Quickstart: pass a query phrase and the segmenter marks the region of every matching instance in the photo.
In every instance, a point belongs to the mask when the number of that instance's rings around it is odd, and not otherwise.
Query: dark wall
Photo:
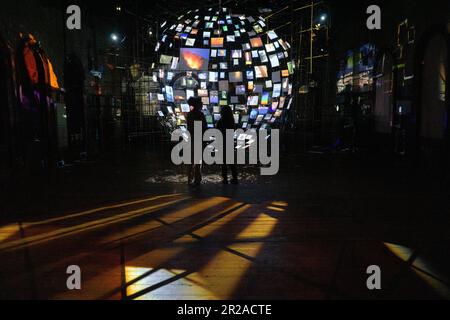
[[[416,26],[418,38],[429,28],[434,25],[447,25],[450,21],[450,2],[446,1],[435,1],[401,0],[389,1],[347,0],[345,1],[330,1],[333,20],[333,43],[337,52],[344,52],[350,48],[354,48],[361,44],[368,42],[373,42],[381,46],[390,46],[396,39],[397,25],[407,18],[411,24]],[[379,5],[382,11],[382,30],[378,30],[372,31],[367,29],[366,24],[367,17],[366,8],[373,4]]]
[[[408,1],[404,0],[390,1],[351,1],[330,1],[332,13],[331,62],[333,66],[331,67],[332,77],[336,75],[340,61],[348,50],[356,49],[366,43],[373,43],[381,52],[385,52],[393,57],[402,57],[394,60],[394,65],[405,65],[406,75],[414,75],[414,79],[403,82],[403,73],[393,72],[399,76],[396,82],[394,79],[393,100],[393,111],[398,105],[398,101],[407,100],[411,103],[411,113],[402,119],[394,114],[393,136],[397,136],[395,143],[404,145],[400,151],[412,155],[420,148],[420,141],[417,137],[420,127],[421,110],[424,106],[420,94],[425,83],[430,80],[425,77],[426,73],[422,73],[424,66],[424,53],[430,39],[438,34],[444,35],[450,33],[450,1]],[[397,35],[398,25],[407,19],[408,26],[416,28],[414,41],[406,44],[402,42],[403,54],[399,54],[397,47]],[[366,24],[367,17],[366,10],[370,4],[378,4],[382,11],[382,29],[373,31],[367,29]]]

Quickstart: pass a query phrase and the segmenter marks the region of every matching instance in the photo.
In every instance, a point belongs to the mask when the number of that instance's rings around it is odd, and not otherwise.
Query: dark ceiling
[[[219,7],[219,1],[203,0],[204,1],[196,0],[190,0],[186,1],[180,0],[154,1],[136,0],[127,0],[121,2],[122,6],[130,8],[139,9],[139,11],[148,16],[153,18],[162,19],[172,17],[177,17],[187,10],[204,7]],[[268,8],[275,10],[283,6],[292,1],[288,0],[269,0],[265,1],[257,0],[222,0],[222,6],[234,9],[236,13],[240,13],[259,14],[259,9]],[[112,4],[114,2],[108,1]]]
[[[215,0],[168,0],[162,1],[140,0],[124,0],[120,1],[110,0],[95,1],[91,0],[39,0],[44,4],[58,7],[62,7],[74,4],[79,4],[82,6],[86,6],[94,10],[96,14],[105,16],[114,15],[114,11],[116,4],[120,4],[124,8],[140,14],[149,18],[160,20],[164,20],[171,17],[176,17],[189,10],[204,7],[219,7],[219,1]],[[259,14],[259,9],[268,9],[275,10],[283,7],[289,3],[306,2],[303,0],[267,0],[263,1],[259,0],[223,0],[221,3],[223,7],[233,8],[236,13],[243,13],[255,15]]]
[[[163,1],[147,0],[40,0],[42,4],[60,8],[64,12],[66,7],[72,4],[79,4],[81,7],[88,8],[92,17],[109,17],[124,24],[134,20],[131,16],[123,13],[119,15],[115,9],[119,3],[123,10],[136,15],[150,23],[161,23],[167,20],[171,24],[181,15],[190,10],[198,8],[219,7],[219,0],[167,0]],[[270,21],[267,21],[270,27],[282,34],[284,33],[289,34],[292,28],[297,29],[301,29],[303,23],[309,24],[309,14],[308,10],[298,11],[292,9],[302,7],[311,3],[311,0],[222,0],[220,5],[232,9],[233,13],[265,17],[270,16]],[[315,0],[316,3],[322,3],[324,13],[331,13],[335,22],[339,16],[346,21],[352,20],[353,12],[356,11],[360,17],[364,17],[365,12],[361,5],[362,3],[381,2],[386,0],[325,0],[323,1]],[[321,12],[315,11],[316,16]],[[300,16],[304,13],[304,19]]]
[[[83,8],[88,8],[91,16],[98,17],[108,17],[126,24],[132,20],[130,14],[124,14],[125,11],[144,19],[150,23],[161,23],[167,20],[169,23],[173,23],[177,18],[192,9],[214,7],[219,8],[219,1],[215,0],[166,0],[164,1],[140,0],[38,0],[44,5],[56,7],[63,11],[70,5],[77,4]],[[221,5],[232,10],[233,13],[250,15],[255,16],[266,16],[282,10],[281,14],[273,14],[270,21],[271,27],[283,26],[288,21],[295,20],[291,14],[291,10],[286,10],[286,6],[299,7],[311,2],[308,0],[222,0]],[[119,16],[115,9],[119,3],[123,11]],[[279,32],[284,32],[280,29]],[[121,17],[121,19],[115,19]]]

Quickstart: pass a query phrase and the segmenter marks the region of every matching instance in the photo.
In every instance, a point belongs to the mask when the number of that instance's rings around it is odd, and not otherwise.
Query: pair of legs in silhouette
[[[233,184],[237,184],[238,182],[237,164],[232,165],[228,165],[224,164],[223,166],[222,164],[222,174],[223,182],[224,184],[228,184],[228,167],[232,168],[231,169],[232,177],[231,183]]]
[[[194,164],[189,166],[188,180],[188,184],[190,185],[194,184],[196,185],[200,185],[202,180],[202,175],[201,171],[202,169],[202,165],[200,164]]]
[[[200,164],[193,164],[195,165],[190,165],[189,169],[188,178],[188,182],[189,184],[200,185],[202,180],[202,165]],[[223,182],[224,184],[228,184],[229,180],[228,179],[228,166],[231,168],[232,178],[231,183],[233,184],[237,184],[238,180],[237,165],[225,165],[226,164],[222,165],[222,174]]]

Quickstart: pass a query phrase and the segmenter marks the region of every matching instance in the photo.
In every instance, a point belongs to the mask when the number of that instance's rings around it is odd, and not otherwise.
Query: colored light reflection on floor
[[[63,216],[55,218],[52,218],[35,222],[25,223],[25,226],[34,226],[52,223],[66,220],[71,219],[78,218],[100,212],[115,209],[123,208],[129,206],[135,205],[166,198],[172,197],[181,196],[181,194],[172,194],[170,195],[164,195],[147,198],[132,201],[106,206],[101,207],[81,212]]]
[[[409,248],[403,246],[390,243],[384,243],[385,247],[396,256],[403,261],[405,261],[405,262],[409,260],[413,254],[413,250]]]
[[[0,227],[0,243],[6,240],[9,240],[14,237],[19,235],[19,230],[20,232],[19,225],[17,224],[12,224],[8,225]]]
[[[416,256],[413,260],[410,267],[415,274],[432,288],[436,292],[442,297],[446,299],[450,299],[450,288],[448,283],[448,279],[446,279],[436,270],[421,256]],[[383,243],[388,249],[391,252],[404,262],[407,262],[413,258],[414,253],[415,253],[413,249],[404,246],[393,244],[387,243]]]
[[[249,205],[239,206],[242,204],[238,203],[228,208],[228,209],[233,211],[215,223],[213,224],[209,224],[195,231],[194,235],[204,238],[208,236],[213,234],[225,225],[235,219],[243,213],[247,211],[251,206]]]
[[[244,230],[235,238],[239,240],[250,239],[260,238],[262,241],[266,237],[270,236],[277,223],[278,220],[264,213],[262,213]]]
[[[130,265],[125,268],[127,286],[126,291],[127,297],[138,300],[171,299],[227,299],[231,298],[254,262],[252,259],[257,257],[264,245],[263,240],[271,235],[277,224],[278,220],[262,212],[254,218],[249,224],[232,239],[226,239],[230,245],[220,248],[220,244],[213,244],[211,248],[196,248],[194,254],[201,255],[200,259],[205,260],[205,265],[189,270],[178,268],[170,268],[174,263],[160,261],[158,268],[139,266],[137,259]],[[200,229],[194,234],[203,238],[214,235],[217,231],[233,221],[237,217],[246,213],[251,205],[236,206],[230,214],[224,217],[215,225]],[[234,240],[241,241],[246,239],[261,240],[250,244],[234,244]],[[183,253],[177,252],[177,256]]]
[[[190,279],[194,276],[188,277],[181,276],[187,271],[184,270],[170,269],[155,269],[136,267],[126,267],[126,282],[133,282],[133,284],[129,285],[126,292],[128,297],[136,296],[134,300],[175,300],[190,297],[206,297],[214,295],[203,287],[201,282],[198,282],[198,277],[194,280]],[[139,295],[140,292],[144,292],[152,288],[156,289]],[[180,279],[173,281],[171,280],[181,275]],[[166,282],[170,282],[170,285],[164,285]]]
[[[417,276],[418,276],[431,287],[443,298],[449,300],[450,300],[450,290],[449,286],[430,274],[417,269],[413,268],[413,270]]]
[[[273,206],[280,207],[288,207],[288,203],[283,201],[275,201],[271,203]]]
[[[189,197],[184,197],[172,201],[168,201],[161,204],[146,207],[136,210],[129,211],[119,214],[100,219],[98,219],[84,223],[73,225],[75,226],[61,228],[21,239],[14,241],[4,243],[0,245],[0,250],[17,250],[27,246],[27,247],[36,245],[63,238],[87,231],[105,227],[109,225],[115,224],[126,221],[130,219],[145,215],[185,200],[189,199]]]
[[[160,220],[168,224],[172,224],[189,217],[202,212],[208,209],[224,203],[229,200],[228,198],[218,197],[214,197],[207,200],[202,201],[199,203],[190,206],[166,215]]]
[[[267,209],[272,211],[279,212],[283,212],[287,211],[285,209],[272,206],[268,206]]]
[[[247,272],[254,262],[244,257],[251,255],[250,258],[256,258],[262,249],[264,244],[263,242],[253,242],[245,247],[230,245],[225,249],[231,249],[231,251],[222,250],[203,268],[199,272],[200,275],[208,279],[208,287],[212,288],[216,288],[214,292],[220,299],[227,299],[231,298],[233,294],[241,283]],[[270,235],[278,221],[265,214],[260,214],[249,226],[236,236],[236,240],[253,239],[257,238],[262,240]],[[217,270],[220,270],[220,274],[217,276]]]

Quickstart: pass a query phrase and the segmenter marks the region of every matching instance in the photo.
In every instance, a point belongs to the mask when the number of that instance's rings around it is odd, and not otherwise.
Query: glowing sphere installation
[[[227,8],[217,9],[210,8],[191,11],[180,17],[174,25],[162,24],[164,30],[155,50],[159,53],[159,64],[154,75],[155,80],[159,82],[161,90],[158,98],[160,109],[158,113],[165,124],[172,129],[186,126],[186,115],[189,111],[188,99],[193,96],[202,98],[203,110],[210,128],[220,119],[220,111],[223,106],[230,106],[233,110],[237,127],[245,129],[254,128],[258,129],[263,128],[268,129],[281,124],[285,112],[290,108],[292,101],[292,76],[294,72],[294,65],[290,57],[290,45],[282,39],[273,31],[268,29],[264,19],[241,15],[234,15]]]

